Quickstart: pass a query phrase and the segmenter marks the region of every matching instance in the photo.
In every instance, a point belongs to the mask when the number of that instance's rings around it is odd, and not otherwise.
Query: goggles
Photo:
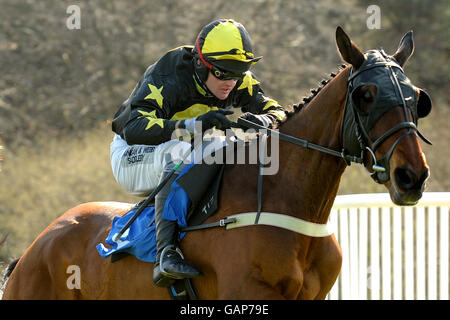
[[[228,71],[224,71],[220,69],[213,65],[212,64],[211,72],[217,79],[222,80],[242,80],[245,75],[245,71],[244,73],[237,73]]]

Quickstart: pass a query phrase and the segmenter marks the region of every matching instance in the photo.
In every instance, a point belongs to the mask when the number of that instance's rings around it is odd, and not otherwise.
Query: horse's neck
[[[290,214],[306,220],[318,223],[326,223],[329,213],[338,190],[340,179],[345,169],[345,163],[338,158],[324,153],[282,142],[280,146],[280,174],[274,179],[279,179],[278,185],[285,191],[280,193],[286,196],[285,201],[292,203]],[[301,111],[294,115],[280,128],[280,132],[304,139],[316,144],[336,150],[341,150],[340,131],[345,106],[348,72],[348,68],[342,71],[326,85],[310,103]]]

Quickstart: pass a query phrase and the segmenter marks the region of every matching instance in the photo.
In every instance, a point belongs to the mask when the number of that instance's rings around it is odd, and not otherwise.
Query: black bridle
[[[363,164],[366,168],[367,161],[366,150],[370,156],[372,162],[371,171],[367,170],[372,178],[378,183],[382,184],[390,180],[389,174],[390,170],[389,161],[396,147],[400,142],[404,138],[411,134],[418,136],[423,139],[425,143],[432,144],[418,132],[417,124],[417,111],[412,113],[414,117],[411,118],[408,108],[417,108],[417,101],[410,101],[411,97],[405,98],[397,75],[393,69],[398,69],[403,75],[403,69],[382,51],[377,51],[385,57],[387,61],[380,61],[373,63],[364,64],[355,72],[351,71],[348,81],[346,104],[345,109],[351,108],[354,117],[351,119],[354,130],[350,139],[356,140],[359,145],[357,154],[346,149],[345,144],[341,152],[312,143],[306,140],[287,135],[240,118],[238,118],[238,124],[244,127],[260,130],[264,130],[269,135],[305,148],[320,151],[343,159],[348,166],[353,162]],[[388,74],[389,78],[395,89],[398,98],[396,103],[389,106],[389,110],[400,105],[402,106],[406,120],[397,124],[393,127],[389,129],[374,141],[369,137],[368,130],[361,119],[361,116],[354,103],[351,94],[355,88],[354,81],[364,73],[368,72],[376,68],[384,68]],[[376,158],[375,152],[384,141],[399,131],[404,129],[408,129],[397,138],[388,151],[381,159]],[[375,104],[368,113],[377,111]],[[343,118],[343,126],[346,125]]]

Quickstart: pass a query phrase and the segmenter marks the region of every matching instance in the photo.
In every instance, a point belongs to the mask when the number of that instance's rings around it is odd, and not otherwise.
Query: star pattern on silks
[[[251,97],[253,93],[253,85],[261,83],[252,77],[250,72],[246,72],[241,84],[238,88],[238,90],[241,90],[247,88],[249,93]]]
[[[147,112],[140,110],[137,111],[143,115],[138,118],[145,118],[149,121],[145,129],[145,130],[149,130],[152,126],[156,124],[160,126],[162,129],[164,126],[164,124],[163,119],[159,118],[157,118],[156,114],[156,110],[155,110],[151,112]]]
[[[162,86],[159,88],[151,84],[148,84],[148,86],[150,90],[150,94],[147,95],[143,100],[152,99],[156,100],[157,103],[160,108],[162,108],[163,102],[163,98],[162,94],[163,86]]]

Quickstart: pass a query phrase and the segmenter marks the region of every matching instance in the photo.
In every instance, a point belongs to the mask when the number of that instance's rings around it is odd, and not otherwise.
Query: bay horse
[[[288,119],[278,126],[279,132],[297,138],[302,138],[342,155],[342,157],[280,141],[279,149],[279,169],[276,174],[265,176],[262,197],[262,206],[265,211],[276,212],[316,224],[326,224],[344,171],[349,163],[344,147],[350,139],[362,162],[376,182],[384,185],[396,205],[415,205],[420,199],[430,171],[420,145],[417,119],[430,113],[431,102],[424,91],[413,86],[403,73],[402,68],[413,52],[414,46],[411,31],[404,36],[395,54],[389,56],[379,50],[371,50],[364,53],[339,26],[336,30],[337,47],[342,59],[349,64],[323,83],[322,87],[303,103],[291,106]],[[337,278],[341,267],[342,253],[334,235],[314,237],[273,226],[260,224],[243,228],[226,229],[214,228],[187,233],[180,245],[186,257],[202,270],[203,276],[192,280],[198,299],[325,299]],[[134,205],[114,202],[93,202],[79,205],[67,211],[47,227],[34,241],[17,262],[9,268],[10,274],[2,299],[169,299],[168,289],[155,286],[152,281],[153,264],[141,261],[130,255],[114,263],[100,257],[95,246],[104,241],[109,233],[113,217],[123,215]],[[258,164],[227,165],[220,194],[219,210],[205,222],[212,222],[240,212],[253,212],[257,201],[257,188]],[[81,278],[78,288],[68,288],[69,266],[78,266]],[[386,102],[389,96],[398,98],[392,103]]]

